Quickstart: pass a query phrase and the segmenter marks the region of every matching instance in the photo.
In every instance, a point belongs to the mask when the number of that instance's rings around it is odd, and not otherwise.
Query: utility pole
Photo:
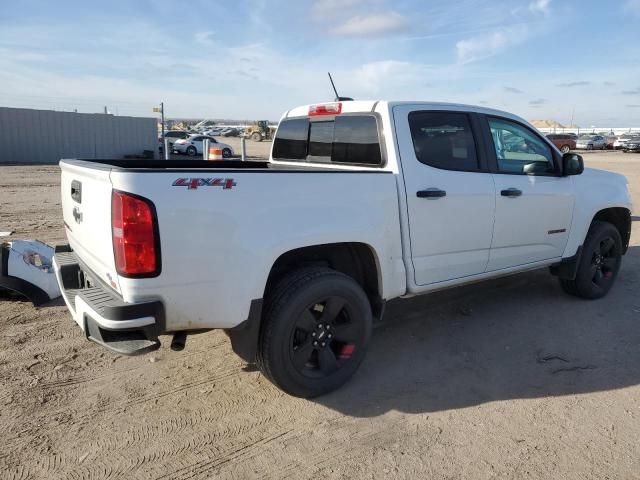
[[[161,142],[163,146],[165,160],[169,160],[169,153],[167,147],[167,142],[165,136],[165,125],[164,108],[164,104],[165,103],[161,102],[159,107],[153,107],[153,112],[161,113]]]
[[[575,108],[575,104],[572,109],[571,119],[570,121],[570,125],[573,125],[574,121]]]
[[[164,108],[164,104],[162,101],[160,105],[161,113],[161,119],[162,133],[162,137],[164,143],[165,133],[165,125]]]

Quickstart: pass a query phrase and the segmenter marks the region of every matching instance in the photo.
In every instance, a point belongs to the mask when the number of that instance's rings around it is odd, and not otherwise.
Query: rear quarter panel
[[[162,271],[159,277],[139,280],[120,278],[121,290],[126,302],[160,297],[165,303],[168,331],[199,328],[230,328],[247,319],[251,300],[263,297],[268,274],[276,259],[285,252],[307,246],[339,242],[362,242],[374,248],[384,298],[391,298],[404,293],[406,279],[403,267],[395,176],[391,173],[341,172],[313,172],[245,171],[150,172],[113,171],[111,177],[114,188],[144,196],[154,202],[158,217],[162,256]],[[226,189],[218,186],[202,186],[196,189],[172,185],[177,178],[233,178],[234,187]]]

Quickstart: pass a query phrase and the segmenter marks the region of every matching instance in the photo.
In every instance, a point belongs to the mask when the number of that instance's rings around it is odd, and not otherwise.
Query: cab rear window
[[[371,115],[342,115],[330,120],[311,121],[307,118],[284,119],[280,124],[274,142],[272,155],[274,159],[294,161],[345,164],[368,165],[382,165],[382,158],[376,118]]]

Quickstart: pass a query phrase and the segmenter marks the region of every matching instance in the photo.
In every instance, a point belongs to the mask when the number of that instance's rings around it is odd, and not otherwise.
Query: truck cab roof
[[[420,106],[427,110],[465,111],[481,113],[509,118],[529,124],[526,120],[511,113],[496,109],[480,106],[458,103],[425,101],[421,100],[411,101],[364,100],[355,100],[353,101],[339,101],[341,102],[330,101],[321,102],[299,106],[287,111],[282,118],[301,117],[308,116],[311,107],[333,105],[340,104],[340,113],[369,113],[378,112],[386,108],[390,110],[397,106],[411,105]]]

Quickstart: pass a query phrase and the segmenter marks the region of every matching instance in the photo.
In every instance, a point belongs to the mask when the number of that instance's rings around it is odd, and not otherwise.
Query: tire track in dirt
[[[43,382],[40,386],[47,389],[51,389],[75,386],[81,386],[86,383],[96,382],[110,377],[121,378],[123,374],[134,372],[143,369],[149,368],[148,364],[143,363],[134,366],[118,369],[101,374],[87,374],[47,381]],[[178,357],[168,357],[162,361],[169,365],[182,361],[190,357],[206,354],[211,354],[213,350],[222,347],[229,342],[221,342],[210,346],[204,350],[189,352],[184,352]]]
[[[170,442],[182,443],[176,439],[185,439],[188,434],[212,427],[216,428],[215,433],[207,432],[207,436],[213,440],[226,439],[238,436],[269,423],[276,418],[275,412],[264,415],[251,416],[247,422],[220,429],[220,419],[229,418],[234,410],[251,408],[257,411],[271,398],[265,397],[250,402],[230,401],[221,402],[204,409],[192,411],[189,416],[171,417],[159,420],[152,424],[146,424],[131,427],[126,432],[118,432],[117,436],[103,438],[94,444],[96,448],[112,451],[121,448],[127,450],[134,447],[147,445],[153,441],[165,438]],[[172,456],[174,447],[165,448],[158,454],[162,457]],[[216,412],[215,416],[209,414],[212,410]]]
[[[131,399],[124,399],[115,403],[111,402],[104,402],[103,404],[89,410],[80,411],[72,407],[66,406],[57,410],[53,415],[66,413],[70,414],[74,425],[84,428],[95,422],[97,418],[103,416],[110,417],[116,412],[125,410],[131,407],[138,407],[153,401],[158,400],[203,386],[213,384],[217,386],[237,377],[244,373],[234,365],[229,368],[206,377],[198,376],[199,380],[193,380],[164,391],[147,394]],[[48,398],[47,403],[52,403],[54,402],[63,403],[70,398],[76,398],[75,391],[67,391],[64,395],[56,396],[55,392]],[[50,423],[50,414],[45,418],[41,419],[44,424]],[[18,441],[18,438],[8,439],[8,441]]]
[[[368,452],[372,449],[397,442],[400,437],[404,436],[409,428],[409,420],[403,415],[387,420],[384,430],[374,429],[366,419],[337,417],[319,424],[309,424],[303,429],[296,429],[296,433],[286,438],[281,448],[289,453],[286,458],[304,458],[303,462],[288,461],[279,466],[277,478],[289,478],[293,479],[304,478],[322,478],[321,470],[336,468],[336,463],[344,465],[347,458],[370,457]],[[442,431],[435,427],[430,427],[432,434],[423,435],[425,444],[436,444]],[[268,479],[274,478],[273,472],[261,476],[261,478]],[[268,458],[271,452],[260,452],[256,455]],[[256,464],[264,463],[264,459],[256,458]]]
[[[251,422],[231,423],[228,427],[211,432],[203,431],[187,436],[171,428],[150,428],[145,431],[137,429],[132,430],[133,434],[123,442],[121,433],[115,434],[110,442],[90,445],[94,452],[109,451],[109,464],[96,462],[91,454],[82,457],[81,465],[59,457],[53,461],[46,459],[37,462],[37,471],[46,474],[45,479],[57,473],[63,473],[65,478],[139,478],[137,474],[142,472],[148,466],[154,469],[161,469],[166,473],[166,464],[174,465],[192,457],[192,462],[178,468],[178,473],[193,467],[207,471],[219,464],[234,460],[240,453],[256,444],[265,443],[262,438],[254,439],[255,432],[268,431],[275,418],[274,414],[267,416],[252,418]],[[249,437],[248,443],[237,448],[237,438]],[[199,426],[200,422],[185,421],[181,422],[183,426]],[[174,433],[171,437],[155,436],[158,432]],[[212,427],[217,427],[216,417],[208,417]],[[206,460],[195,458],[206,453]]]
[[[156,480],[170,479],[181,480],[190,480],[200,478],[210,478],[218,468],[228,463],[238,459],[249,453],[283,437],[291,432],[289,428],[271,435],[247,442],[243,445],[226,449],[219,458],[201,460],[156,477]]]
[[[217,371],[212,375],[205,377],[199,376],[192,380],[164,391],[154,392],[133,398],[124,398],[116,403],[104,401],[95,408],[80,410],[72,403],[77,397],[77,388],[68,388],[63,392],[59,389],[45,389],[41,400],[34,398],[31,402],[35,409],[38,402],[42,403],[64,405],[45,417],[31,419],[32,428],[26,430],[48,429],[49,425],[53,426],[63,422],[54,421],[53,419],[67,418],[67,424],[82,428],[88,427],[100,417],[113,417],[115,412],[123,411],[132,407],[136,408],[152,402],[200,387],[215,384],[219,386],[243,373],[240,369],[233,366]],[[5,439],[7,452],[23,450],[29,442],[38,437],[27,437],[24,430],[20,433],[8,436]],[[228,400],[217,405],[225,413],[237,408],[243,397],[224,397]],[[39,393],[36,385],[33,397],[38,397]],[[118,378],[122,376],[115,376],[114,381]]]
[[[8,468],[3,468],[0,464],[0,468],[2,468],[3,476],[6,475],[6,480],[27,480],[35,478],[30,472],[27,467],[21,465],[16,467]]]

